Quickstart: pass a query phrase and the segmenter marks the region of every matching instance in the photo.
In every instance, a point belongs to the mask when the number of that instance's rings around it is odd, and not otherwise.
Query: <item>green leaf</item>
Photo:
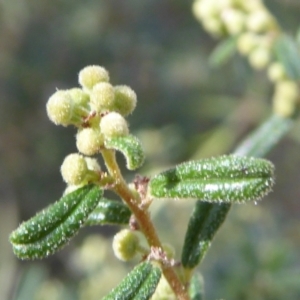
[[[226,38],[223,42],[220,42],[216,48],[213,51],[209,58],[209,62],[211,66],[216,67],[218,67],[224,64],[235,54],[236,50],[236,37]]]
[[[149,186],[150,194],[157,198],[195,198],[204,201],[219,203],[225,202],[228,203],[240,203],[248,201],[252,201],[260,199],[270,191],[274,182],[273,176],[274,170],[274,166],[268,160],[230,155],[196,161],[187,162],[179,165],[174,168],[157,175],[150,180]]]
[[[189,288],[189,295],[191,300],[203,300],[204,298],[204,282],[203,277],[199,274],[194,274],[191,280]]]
[[[132,135],[126,135],[128,136],[115,137],[105,140],[105,147],[108,149],[114,149],[120,151],[125,156],[126,160],[126,165],[129,170],[134,170],[138,168],[143,164],[145,156],[144,157],[144,152],[140,142],[137,137],[136,137]]]
[[[93,212],[89,215],[85,225],[100,225],[109,224],[124,225],[129,223],[130,216],[132,214],[129,208],[123,203],[119,201],[115,201],[104,198],[102,198]]]
[[[185,268],[193,268],[197,266],[204,256],[209,248],[213,238],[215,234],[224,221],[229,210],[231,205],[226,203],[218,204],[214,204],[206,202],[197,201],[193,211],[190,219],[185,237],[181,260],[182,264]]]
[[[146,300],[150,298],[154,292],[159,281],[161,276],[161,271],[157,266],[153,266],[151,262],[145,261],[140,264],[133,269],[122,281],[119,285],[101,300],[116,300],[114,299],[123,300]]]
[[[94,209],[102,196],[103,192],[98,186],[92,185],[88,185],[77,190],[63,197],[58,201],[44,210],[40,212],[35,216],[29,220],[21,224],[10,236],[10,240],[12,244],[14,253],[21,259],[30,259],[43,258],[54,253],[65,245],[75,235]]]
[[[278,59],[284,66],[287,73],[290,78],[291,79],[295,80],[299,80],[300,78],[300,55],[299,48],[296,42],[290,36],[286,35],[282,35],[276,42],[275,48],[275,52]]]

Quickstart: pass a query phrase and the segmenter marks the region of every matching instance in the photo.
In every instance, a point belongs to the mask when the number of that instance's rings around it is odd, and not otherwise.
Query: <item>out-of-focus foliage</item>
[[[58,169],[66,154],[76,151],[72,130],[53,126],[46,116],[45,102],[56,88],[68,88],[76,85],[74,74],[87,64],[100,64],[110,70],[114,84],[124,83],[132,87],[138,95],[137,111],[130,117],[130,126],[142,140],[147,156],[146,162],[140,173],[149,175],[183,161],[227,153],[271,111],[270,100],[272,89],[264,73],[253,72],[244,60],[236,55],[219,69],[211,69],[207,60],[218,42],[205,33],[191,13],[191,1],[167,1],[149,0],[71,1],[3,0],[0,5],[0,145],[1,149],[0,172],[1,197],[0,202],[0,287],[2,299],[23,300],[98,299],[121,281],[127,271],[111,254],[111,241],[105,238],[114,230],[108,227],[92,229],[99,237],[82,242],[86,230],[62,252],[44,261],[24,263],[16,260],[8,243],[8,235],[18,224],[55,199],[59,198],[64,188]],[[277,182],[271,195],[257,206],[236,207],[218,236],[201,269],[205,278],[207,299],[223,298],[230,299],[300,299],[299,249],[300,245],[299,198],[299,143],[299,122],[293,130],[268,157],[276,164]],[[173,204],[167,203],[154,204],[153,211],[163,239],[178,246],[182,245],[186,224],[191,208],[179,201]],[[299,25],[300,3],[296,0],[285,1],[269,0],[266,4],[287,33],[296,33]]]

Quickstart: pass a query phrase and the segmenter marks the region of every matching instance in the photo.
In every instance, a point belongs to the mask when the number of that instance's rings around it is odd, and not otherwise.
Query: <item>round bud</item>
[[[275,62],[271,64],[268,69],[268,75],[269,79],[273,82],[277,82],[282,81],[286,79],[286,73],[284,67],[281,63],[277,62]]]
[[[273,99],[273,109],[275,113],[283,117],[289,117],[295,112],[296,104],[295,102],[287,101],[284,99],[275,95]]]
[[[278,82],[275,88],[275,94],[285,100],[283,101],[295,102],[299,97],[299,88],[296,82],[290,80],[287,80]]]
[[[129,131],[127,123],[124,117],[118,113],[116,112],[110,112],[101,119],[100,124],[100,129],[103,134],[105,138],[109,138],[128,135]]]
[[[266,10],[262,9],[255,11],[248,16],[246,23],[248,30],[252,31],[253,32],[259,32],[266,31],[273,28],[274,26],[274,21],[270,15]]]
[[[257,47],[250,53],[249,58],[249,62],[254,69],[260,70],[266,67],[269,63],[271,59],[271,54],[269,48],[263,47]]]
[[[104,140],[103,135],[98,128],[84,128],[80,130],[79,130],[76,136],[76,145],[78,150],[82,153],[89,156],[95,155],[95,154],[100,152],[100,150],[104,143]]]
[[[204,19],[208,19],[214,17],[218,14],[219,10],[218,5],[214,2],[216,1],[208,0],[196,0],[193,4],[192,9],[194,14],[197,19],[201,21]]]
[[[65,182],[71,185],[78,185],[84,182],[86,176],[88,172],[88,169],[87,164],[83,156],[79,154],[75,153],[67,156],[63,162],[63,163],[61,167],[61,173],[63,178]]]
[[[240,53],[244,55],[247,55],[258,45],[259,41],[259,37],[255,34],[248,32],[240,35],[237,41],[237,47]]]
[[[215,18],[211,18],[205,19],[202,20],[203,27],[211,34],[216,37],[218,37],[223,36],[225,32],[224,27],[220,20],[220,18],[216,17]]]
[[[137,253],[139,248],[139,240],[138,236],[134,232],[127,229],[123,229],[114,236],[112,245],[115,256],[119,259],[123,261],[127,261],[132,259]]]
[[[90,94],[91,100],[91,109],[99,113],[113,110],[114,100],[115,96],[114,91],[114,89],[112,85],[106,82],[101,82],[97,84],[93,87],[93,89]]]
[[[60,90],[56,92],[55,92],[49,99],[46,105],[47,113],[50,120],[57,125],[61,125],[66,126],[71,124],[72,114],[73,114],[74,104],[70,95],[67,91]]]
[[[133,112],[136,106],[137,101],[137,97],[135,92],[128,86],[124,85],[119,85],[121,86],[115,86],[114,88],[115,98],[114,105],[114,109],[120,113],[121,115],[126,116]]]
[[[100,66],[94,65],[90,66],[88,66],[82,69],[79,73],[79,84],[83,87],[89,90],[93,88],[97,83],[102,82],[108,82],[109,80],[109,74],[106,69]]]
[[[69,90],[68,91],[71,97],[74,102],[75,103],[80,106],[87,107],[88,104],[90,99],[88,94],[81,89],[79,88],[73,88]]]
[[[227,10],[226,8],[222,14],[222,19],[229,34],[234,35],[241,33],[243,31],[245,23],[245,14],[240,11],[236,9],[228,8]]]

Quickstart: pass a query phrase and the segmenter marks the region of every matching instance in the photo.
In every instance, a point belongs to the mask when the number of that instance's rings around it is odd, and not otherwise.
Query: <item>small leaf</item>
[[[204,298],[204,281],[202,276],[200,275],[202,274],[194,274],[190,283],[189,290],[189,295],[191,300],[203,300]]]
[[[105,140],[105,147],[108,149],[114,149],[119,151],[122,152],[126,159],[126,165],[129,170],[134,170],[138,168],[143,164],[145,156],[140,142],[137,137],[136,137],[132,135],[129,135],[125,136],[115,137]]]
[[[283,64],[287,73],[290,78],[291,79],[295,80],[299,80],[300,78],[300,55],[299,48],[296,42],[292,38],[287,35],[284,35],[278,39],[275,46],[275,52],[279,61]]]
[[[31,259],[42,258],[54,253],[61,248],[76,234],[87,218],[97,205],[103,192],[98,186],[88,185],[77,190],[63,197],[58,201],[44,210],[40,212],[35,216],[29,220],[21,224],[10,236],[10,240],[12,244],[14,253],[21,259]]]
[[[119,201],[115,201],[104,198],[102,198],[96,207],[93,211],[88,217],[87,222],[86,220],[85,225],[101,225],[108,224],[125,225],[129,223],[129,220],[132,213],[128,207],[123,203]]]
[[[220,203],[224,202],[231,203],[240,203],[248,201],[252,201],[260,199],[270,191],[274,182],[273,178],[274,166],[269,161],[262,159],[236,156],[230,155],[196,161],[192,161],[181,164],[152,178],[149,184],[150,194],[157,198],[194,198],[209,202]]]
[[[151,262],[145,261],[140,264],[133,269],[122,281],[119,285],[101,300],[116,300],[114,299],[123,300],[146,300],[150,298],[154,292],[159,281],[161,275],[161,271],[158,267],[154,267]]]
[[[224,64],[235,54],[236,50],[236,37],[231,37],[218,44],[218,45],[213,51],[209,58],[209,62],[212,67],[216,67],[220,66]]]
[[[222,224],[225,219],[228,212],[231,206],[231,204],[224,203],[220,204],[216,204],[205,202],[197,201],[193,211],[190,219],[185,237],[181,260],[182,260],[182,265],[186,268],[193,268],[197,266],[204,256],[209,248],[213,238],[219,228]]]

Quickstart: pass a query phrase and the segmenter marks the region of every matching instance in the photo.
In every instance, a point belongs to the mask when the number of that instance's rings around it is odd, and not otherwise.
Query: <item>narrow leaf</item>
[[[21,224],[10,236],[10,240],[12,244],[14,253],[21,259],[31,259],[42,258],[54,253],[61,248],[75,235],[99,202],[103,192],[98,186],[88,185],[77,190],[63,197],[58,201],[44,210],[40,212],[35,216],[29,220]]]
[[[190,219],[185,237],[182,255],[181,259],[182,263],[185,268],[193,268],[197,266],[204,256],[209,248],[213,238],[215,234],[224,221],[229,210],[231,205],[227,203],[216,204],[205,202],[197,201],[193,211]]]
[[[104,198],[102,198],[96,207],[93,211],[88,217],[87,222],[86,220],[85,225],[99,225],[110,224],[123,225],[128,224],[130,219],[131,213],[130,209],[123,203],[119,201],[115,201]]]
[[[194,274],[190,283],[189,290],[189,295],[191,300],[203,300],[204,298],[204,284],[203,277],[199,274]]]
[[[232,37],[224,40],[223,42],[219,43],[213,51],[209,58],[209,62],[211,66],[216,67],[218,67],[224,64],[235,54],[236,50],[236,37]]]
[[[133,300],[147,300],[151,298],[151,297],[154,293],[160,280],[161,276],[162,273],[160,268],[154,266],[151,272],[148,276],[144,283],[141,286],[139,290],[135,296],[134,296]]]
[[[138,168],[143,164],[145,156],[144,157],[144,152],[140,142],[136,137],[132,135],[117,137],[116,137],[106,140],[105,141],[105,147],[108,149],[114,149],[120,151],[125,157],[126,161],[126,165],[129,170],[134,170]]]
[[[112,300],[119,299],[117,300],[149,299],[155,290],[156,286],[158,283],[161,273],[160,269],[153,266],[151,262],[145,261],[140,264],[133,269],[122,281],[119,285],[101,300]],[[138,294],[142,298],[137,298]]]
[[[300,55],[299,48],[297,44],[292,38],[287,35],[284,35],[278,39],[275,46],[275,50],[278,60],[283,64],[288,75],[291,79],[295,80],[299,80],[300,78]]]
[[[252,201],[260,199],[270,191],[274,182],[273,176],[274,170],[274,166],[268,160],[230,155],[196,161],[187,162],[179,165],[152,178],[149,184],[151,195],[157,198],[194,198],[209,202],[220,203],[224,202],[231,203],[240,203],[248,201]]]

